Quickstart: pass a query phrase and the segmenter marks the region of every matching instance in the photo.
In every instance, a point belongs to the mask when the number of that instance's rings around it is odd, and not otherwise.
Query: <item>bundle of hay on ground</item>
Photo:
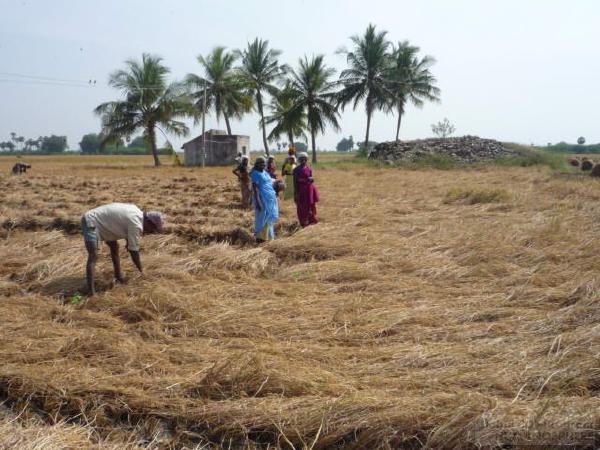
[[[568,162],[569,164],[570,165],[574,167],[579,167],[581,163],[581,161],[577,158],[569,158]]]
[[[595,164],[592,168],[590,172],[590,176],[595,177],[600,177],[600,164]]]
[[[583,158],[581,162],[581,166],[580,166],[582,171],[588,171],[592,169],[594,165],[594,163],[593,161],[586,158]]]

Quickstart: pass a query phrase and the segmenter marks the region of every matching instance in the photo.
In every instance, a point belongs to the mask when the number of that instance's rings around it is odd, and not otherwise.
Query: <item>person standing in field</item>
[[[308,154],[302,151],[298,156],[299,165],[293,170],[294,198],[297,208],[297,213],[299,222],[302,227],[318,223],[317,217],[316,204],[319,200],[319,195],[314,182],[312,171],[308,165]]]
[[[11,172],[14,176],[15,175],[23,173],[26,173],[27,169],[31,169],[31,165],[19,162],[18,162],[12,167]]]
[[[274,230],[273,225],[278,219],[279,214],[276,193],[273,187],[273,180],[269,174],[265,171],[266,163],[264,157],[258,157],[255,161],[253,169],[250,174],[252,184],[253,200],[255,219],[254,233],[257,241],[261,242],[274,239]]]
[[[251,203],[251,183],[248,169],[248,165],[249,161],[247,156],[241,156],[239,163],[233,172],[239,180],[241,192],[241,199],[242,207],[246,209],[250,207]]]
[[[295,156],[291,155],[286,158],[286,159],[282,168],[282,176],[285,182],[285,188],[283,198],[284,200],[293,199],[294,197],[294,189],[293,172],[296,166],[296,160]]]
[[[277,171],[275,163],[275,159],[273,156],[269,156],[267,160],[266,170],[268,174],[269,174],[271,178],[276,179],[277,177],[276,171],[277,173]]]
[[[164,219],[161,213],[154,211],[144,212],[133,204],[117,203],[110,203],[90,210],[83,214],[81,221],[82,232],[88,256],[86,268],[86,276],[88,295],[95,295],[95,266],[97,259],[98,240],[105,241],[110,250],[114,273],[114,277],[117,282],[124,282],[120,265],[118,239],[126,239],[126,248],[129,252],[132,260],[138,270],[142,273],[142,267],[139,253],[140,247],[140,238],[143,233],[153,233],[162,232],[164,225]]]

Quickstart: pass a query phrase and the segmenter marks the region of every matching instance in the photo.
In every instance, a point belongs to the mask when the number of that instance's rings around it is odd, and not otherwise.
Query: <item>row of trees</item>
[[[420,108],[427,101],[439,101],[440,91],[430,70],[435,61],[431,56],[419,57],[419,48],[405,41],[394,44],[387,39],[387,31],[377,31],[375,26],[369,25],[364,34],[351,36],[352,49],[339,51],[346,56],[347,66],[335,80],[335,70],[327,66],[323,55],[301,58],[296,69],[279,62],[280,51],[269,47],[268,41],[257,38],[244,49],[229,52],[223,47],[217,47],[207,56],[197,56],[203,75],[188,74],[182,82],[167,83],[168,68],[162,64],[161,58],[143,54],[141,62],[130,60],[126,62],[126,68],[112,73],[108,84],[124,93],[124,99],[101,104],[94,110],[102,119],[102,144],[130,136],[142,129],[157,166],[156,130],[181,136],[190,132],[182,119],[192,117],[198,121],[203,110],[213,111],[218,119],[224,118],[228,133],[232,134],[231,119],[239,119],[254,109],[259,113],[259,121],[265,153],[269,154],[269,141],[277,141],[282,135],[290,142],[309,133],[312,150],[312,160],[316,163],[316,135],[324,133],[327,127],[340,130],[340,112],[350,106],[355,109],[364,104],[366,115],[365,143],[369,143],[369,135],[373,113],[378,110],[397,114],[396,137],[398,139],[402,119],[410,102]],[[267,125],[273,128],[267,134]]]
[[[59,136],[55,135],[47,136],[41,136],[36,139],[31,138],[27,139],[12,132],[10,141],[0,141],[0,150],[10,152],[30,152],[53,153],[61,153],[67,149],[67,140],[66,136]]]
[[[137,155],[147,153],[147,139],[143,136],[138,136],[126,143],[123,139],[117,139],[103,145],[103,136],[98,133],[89,133],[84,135],[79,143],[79,146],[82,154],[114,154]],[[158,151],[159,154],[172,154],[173,150],[168,141]]]

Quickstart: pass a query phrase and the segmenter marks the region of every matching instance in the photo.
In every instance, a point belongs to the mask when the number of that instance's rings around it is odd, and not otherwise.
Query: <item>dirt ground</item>
[[[574,172],[555,172],[543,167],[486,167],[445,170],[406,170],[328,159],[313,170],[321,196],[318,225],[299,230],[293,203],[282,202],[276,240],[259,246],[252,241],[252,212],[241,209],[231,168],[150,167],[150,157],[96,157],[62,156],[29,158],[32,169],[19,177],[8,175],[15,158],[0,157],[0,397],[5,403],[0,415],[0,448],[153,448],[557,448],[597,448],[600,444],[600,362],[599,249],[600,181]],[[99,295],[88,299],[84,294],[85,249],[79,231],[79,217],[88,209],[115,200],[165,212],[169,224],[164,234],[143,237],[141,257],[146,272],[140,277],[121,244],[122,267],[128,279],[125,285],[113,285],[108,247],[102,246],[97,267]]]

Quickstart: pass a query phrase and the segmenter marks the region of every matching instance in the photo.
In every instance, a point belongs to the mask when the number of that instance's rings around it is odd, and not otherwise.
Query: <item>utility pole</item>
[[[205,167],[206,153],[206,149],[205,122],[206,109],[207,99],[206,100],[207,93],[207,88],[205,83],[204,90],[203,99],[202,122],[202,165],[203,169]]]

